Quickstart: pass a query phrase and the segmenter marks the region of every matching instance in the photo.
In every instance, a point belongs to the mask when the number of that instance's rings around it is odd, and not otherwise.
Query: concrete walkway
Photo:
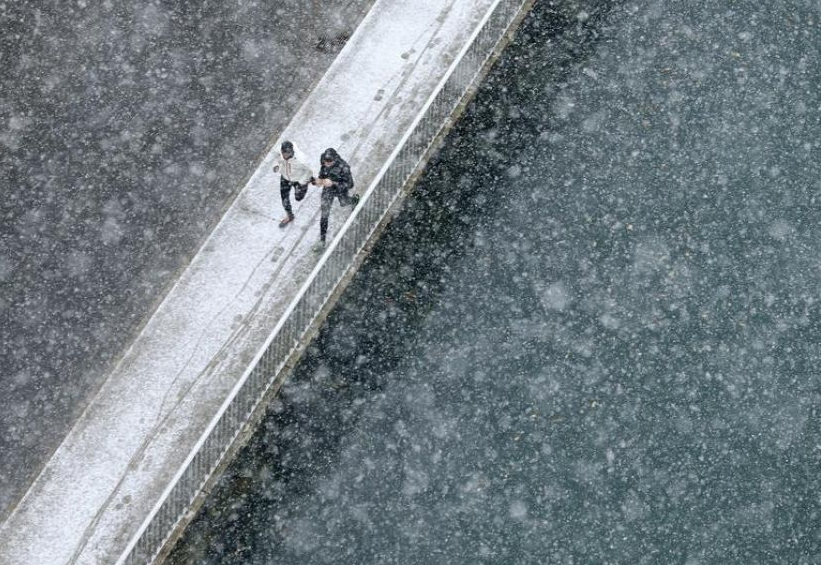
[[[296,2],[301,11],[283,10],[283,2],[134,2],[130,0],[108,0],[69,10],[49,10],[35,2],[5,3],[0,12],[0,85],[0,209],[0,391],[0,523],[4,521],[58,447],[224,213],[227,201],[242,189],[275,133],[286,127],[373,4],[373,0],[312,0]],[[78,63],[101,72],[77,73]],[[54,40],[67,47],[56,50]]]
[[[312,188],[305,200],[295,206],[296,221],[283,230],[276,225],[282,213],[278,192],[278,177],[271,172],[272,154],[265,159],[190,265],[7,521],[0,528],[0,563],[19,565],[104,564],[114,563],[270,332],[318,258],[310,249],[318,237],[319,189]],[[279,139],[293,139],[317,168],[320,151],[332,145],[351,163],[359,191],[366,188],[487,10],[493,0],[432,0],[422,3],[379,0]],[[347,211],[335,208],[330,236],[341,226]]]

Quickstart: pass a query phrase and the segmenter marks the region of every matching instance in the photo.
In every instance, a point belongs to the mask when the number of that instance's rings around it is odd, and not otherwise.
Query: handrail
[[[153,563],[168,540],[189,511],[196,498],[234,443],[307,334],[338,285],[355,265],[357,259],[411,178],[424,160],[431,146],[466,95],[479,79],[483,68],[508,31],[533,0],[495,0],[367,189],[353,213],[349,216],[287,308],[264,343],[232,390],[117,561],[116,565],[143,565]]]

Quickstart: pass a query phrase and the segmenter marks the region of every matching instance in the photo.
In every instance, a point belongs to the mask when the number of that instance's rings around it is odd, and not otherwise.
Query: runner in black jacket
[[[320,248],[325,245],[329,216],[334,198],[338,198],[341,206],[351,205],[355,207],[359,200],[359,195],[349,196],[348,191],[354,187],[354,181],[348,163],[332,148],[328,148],[322,153],[320,171],[315,184],[322,187],[320,229]]]

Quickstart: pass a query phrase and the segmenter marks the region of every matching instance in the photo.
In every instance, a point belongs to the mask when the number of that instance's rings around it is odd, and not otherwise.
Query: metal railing
[[[116,565],[141,565],[152,563],[188,512],[201,490],[222,461],[291,356],[304,338],[341,281],[355,265],[357,258],[413,175],[422,164],[432,144],[471,88],[477,83],[483,68],[519,15],[531,4],[533,0],[496,0],[418,114],[409,128],[363,195],[360,203],[341,228],[281,318],[261,349],[234,388],[119,559]]]

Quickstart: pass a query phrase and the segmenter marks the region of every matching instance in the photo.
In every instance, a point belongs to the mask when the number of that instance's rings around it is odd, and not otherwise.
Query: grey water
[[[0,519],[34,477],[115,363],[210,231],[277,130],[283,128],[359,22],[372,0],[251,2],[244,0],[184,2],[65,1],[0,1],[0,375]],[[277,221],[280,211],[276,187],[271,187],[271,221]]]
[[[252,439],[218,484],[168,561],[173,564],[373,563],[808,564],[821,562],[821,376],[821,223],[821,12],[817,3],[638,1],[617,3],[538,2],[398,216],[387,230]]]

